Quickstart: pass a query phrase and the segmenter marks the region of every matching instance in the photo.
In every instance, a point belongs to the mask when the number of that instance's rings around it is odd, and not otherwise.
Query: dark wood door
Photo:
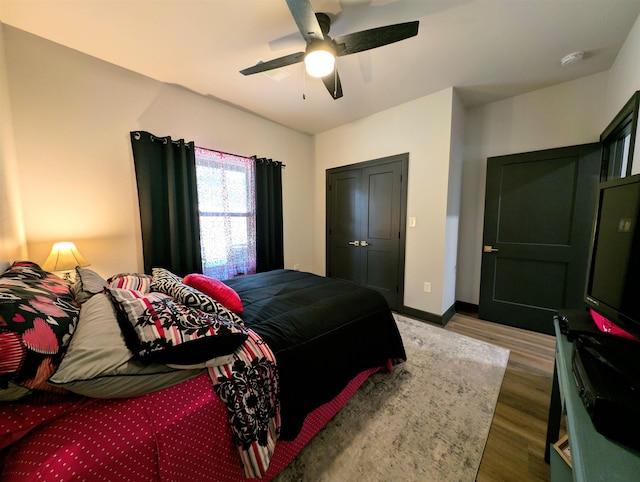
[[[362,184],[361,169],[350,169],[344,171],[332,172],[328,173],[329,223],[328,230],[327,275],[331,277],[351,281],[359,284],[363,284],[361,264],[362,251],[360,246],[361,234],[361,223],[363,207],[361,188]]]
[[[408,155],[401,155],[327,171],[327,276],[347,280],[377,290],[384,295],[392,309],[399,310],[403,299],[404,248],[404,224],[406,204],[406,188],[403,183],[403,172],[406,172]]]
[[[559,309],[579,309],[584,306],[583,295],[596,194],[600,171],[601,151],[600,143],[489,158],[487,162],[487,171],[479,314],[484,319],[553,335],[552,315]]]

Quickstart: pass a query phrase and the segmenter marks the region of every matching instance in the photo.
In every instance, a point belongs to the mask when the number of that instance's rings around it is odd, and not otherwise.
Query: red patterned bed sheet
[[[224,404],[216,395],[209,374],[205,373],[175,386],[140,397],[120,400],[85,400],[69,408],[73,412],[60,416],[55,411],[48,414],[53,418],[8,448],[2,456],[4,465],[0,477],[4,481],[51,480],[95,480],[118,481],[126,480],[199,481],[245,481]],[[364,370],[353,379],[337,397],[309,414],[301,432],[295,440],[278,442],[268,472],[261,481],[271,480],[290,463],[297,454],[337,412],[369,376],[382,367]],[[0,410],[0,430],[7,421],[7,410]]]

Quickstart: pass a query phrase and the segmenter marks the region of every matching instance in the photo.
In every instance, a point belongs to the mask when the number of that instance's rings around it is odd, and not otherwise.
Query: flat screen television
[[[601,183],[598,190],[598,200],[584,297],[587,307],[632,335],[640,338],[640,174]]]

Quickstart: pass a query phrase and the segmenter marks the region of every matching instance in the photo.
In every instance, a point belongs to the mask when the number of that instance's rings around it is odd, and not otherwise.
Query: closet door
[[[362,192],[361,199],[362,205],[360,245],[361,258],[360,263],[362,285],[378,290],[384,294],[390,305],[397,306],[399,248],[400,236],[400,192],[401,166],[399,161],[365,168],[362,171]]]
[[[404,226],[406,198],[403,175],[407,168],[408,155],[401,155],[327,171],[327,276],[347,280],[377,290],[384,295],[392,309],[400,310],[403,301],[404,257]]]
[[[363,206],[361,192],[362,178],[361,169],[352,169],[328,174],[329,187],[328,197],[330,222],[327,236],[328,256],[327,262],[328,268],[327,276],[362,284],[362,252],[360,245]]]

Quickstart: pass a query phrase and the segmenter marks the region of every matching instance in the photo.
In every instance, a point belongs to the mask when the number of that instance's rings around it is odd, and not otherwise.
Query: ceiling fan
[[[304,52],[299,52],[264,62],[260,62],[253,66],[239,71],[244,75],[249,75],[283,67],[304,61],[308,74],[320,78],[333,98],[337,99],[343,96],[341,82],[335,64],[335,58],[376,48],[406,39],[417,35],[419,21],[414,21],[385,26],[361,31],[332,38],[328,35],[331,21],[327,14],[314,12],[308,0],[285,0],[302,36],[307,44]]]

